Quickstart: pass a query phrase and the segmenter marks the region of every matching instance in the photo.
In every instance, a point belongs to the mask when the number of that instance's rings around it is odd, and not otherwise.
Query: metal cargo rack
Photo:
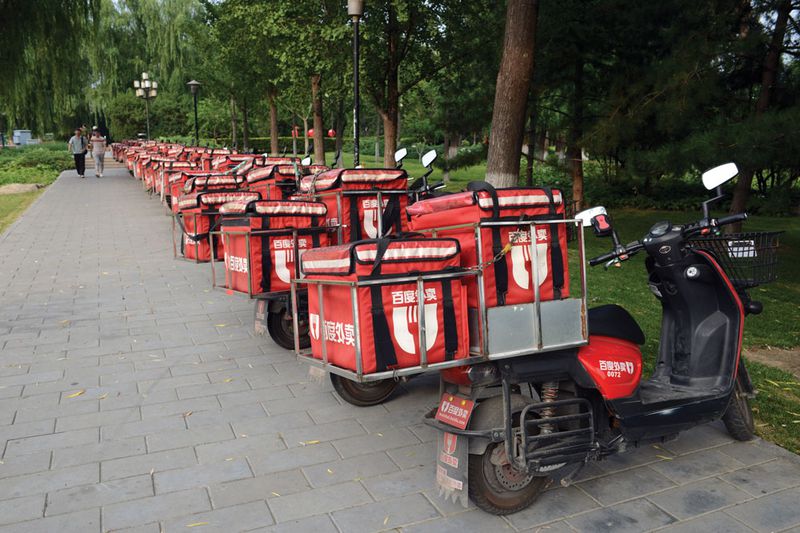
[[[175,259],[193,263],[204,263],[209,261],[195,259],[190,259],[185,257],[184,249],[185,241],[184,237],[186,236],[185,226],[182,221],[185,217],[183,213],[179,211],[178,213],[174,213],[172,217],[172,235],[173,257]],[[213,251],[214,247],[211,230],[205,238],[208,241],[211,251],[211,263],[215,261]],[[193,213],[189,216],[193,217],[194,226],[197,227],[197,217],[207,215],[220,214],[218,213],[202,213],[204,214]],[[195,255],[198,256],[200,242],[204,239],[200,239],[192,243],[195,248]],[[180,237],[180,248],[182,255],[178,254],[179,247],[176,237],[179,233]],[[175,230],[180,225],[180,232]],[[212,225],[212,230],[215,228]],[[216,260],[219,261],[218,257]]]
[[[299,285],[308,285],[310,290],[318,290],[320,331],[322,351],[321,359],[314,358],[309,350],[300,350],[295,313],[295,350],[298,358],[322,369],[358,382],[366,382],[399,377],[477,363],[552,351],[584,345],[588,343],[587,296],[584,239],[580,221],[575,219],[526,221],[490,221],[449,226],[423,231],[435,237],[442,233],[471,227],[475,233],[477,257],[482,257],[483,243],[481,237],[481,228],[500,226],[529,226],[531,238],[530,256],[532,265],[539,265],[535,234],[536,227],[554,224],[575,225],[577,230],[580,296],[542,302],[539,289],[540,280],[538,267],[531,267],[533,281],[532,302],[487,308],[483,281],[484,271],[491,263],[478,265],[460,272],[444,274],[439,273],[388,279],[351,281],[298,279],[292,282],[291,290],[294,303]],[[420,365],[369,374],[363,373],[363,355],[361,350],[357,290],[362,287],[417,282],[417,306],[423,306],[424,283],[431,281],[477,275],[478,308],[469,310],[470,355],[465,359],[428,364],[426,357],[424,310],[419,308],[419,321]],[[327,285],[349,286],[354,322],[356,371],[335,366],[328,362],[325,338],[323,288]]]

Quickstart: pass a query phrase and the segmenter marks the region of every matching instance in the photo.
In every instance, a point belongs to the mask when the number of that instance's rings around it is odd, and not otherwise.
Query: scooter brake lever
[[[604,264],[604,269],[607,270],[612,266],[619,268],[621,267],[621,262],[619,258],[614,258]]]

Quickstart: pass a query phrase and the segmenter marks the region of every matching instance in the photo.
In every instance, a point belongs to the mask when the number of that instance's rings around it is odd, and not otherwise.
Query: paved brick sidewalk
[[[119,530],[153,533],[160,531],[370,531],[393,529],[408,531],[641,531],[665,527],[671,531],[773,531],[800,525],[800,460],[768,442],[734,443],[715,425],[702,427],[663,447],[648,447],[588,468],[579,484],[546,492],[534,507],[504,519],[439,501],[434,489],[434,433],[419,423],[423,413],[436,399],[435,377],[416,379],[385,405],[361,410],[340,402],[328,386],[308,381],[306,368],[268,340],[252,336],[252,303],[209,290],[209,268],[172,260],[169,220],[156,200],[148,198],[123,169],[109,169],[105,178],[80,180],[66,172],[0,241],[0,498],[0,531],[93,532]]]

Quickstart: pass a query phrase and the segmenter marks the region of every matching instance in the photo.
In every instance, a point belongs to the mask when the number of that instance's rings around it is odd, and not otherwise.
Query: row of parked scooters
[[[688,224],[657,223],[639,240],[623,245],[604,207],[595,207],[567,219],[565,195],[549,187],[494,188],[483,182],[470,183],[464,192],[445,193],[428,179],[435,152],[421,158],[428,172],[411,183],[405,169],[331,169],[299,160],[153,142],[129,142],[113,145],[114,158],[125,163],[145,189],[162,200],[172,216],[175,257],[211,264],[214,287],[254,299],[256,327],[306,362],[329,373],[336,392],[346,401],[363,407],[389,400],[400,380],[436,370],[441,378],[441,397],[424,421],[438,430],[436,479],[443,495],[466,503],[467,495],[483,510],[496,514],[514,513],[530,505],[553,480],[567,486],[583,465],[649,442],[660,442],[698,424],[721,418],[735,439],[751,439],[754,424],[748,401],[754,393],[741,353],[744,315],[761,313],[761,304],[750,299],[747,290],[775,278],[777,233],[722,234],[721,226],[746,219],[746,214],[713,218],[709,206],[722,198],[722,186],[738,173],[733,163],[706,171],[702,181],[716,196],[703,205],[703,218]],[[645,250],[649,285],[663,313],[660,347],[652,377],[642,381],[642,331],[632,316],[617,304],[588,309],[583,227],[613,239],[612,252],[588,260],[588,265],[618,265]]]

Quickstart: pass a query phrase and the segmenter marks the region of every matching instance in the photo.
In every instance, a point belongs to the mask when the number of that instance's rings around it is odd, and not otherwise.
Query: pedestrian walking
[[[80,128],[76,128],[74,134],[68,141],[68,148],[71,154],[72,153],[74,158],[76,171],[80,178],[85,178],[85,159],[88,143],[87,139],[82,134]]]
[[[102,135],[97,126],[94,126],[90,140],[89,148],[92,154],[95,166],[95,174],[97,178],[102,178],[104,170],[104,158],[107,146],[107,142],[106,137]]]

